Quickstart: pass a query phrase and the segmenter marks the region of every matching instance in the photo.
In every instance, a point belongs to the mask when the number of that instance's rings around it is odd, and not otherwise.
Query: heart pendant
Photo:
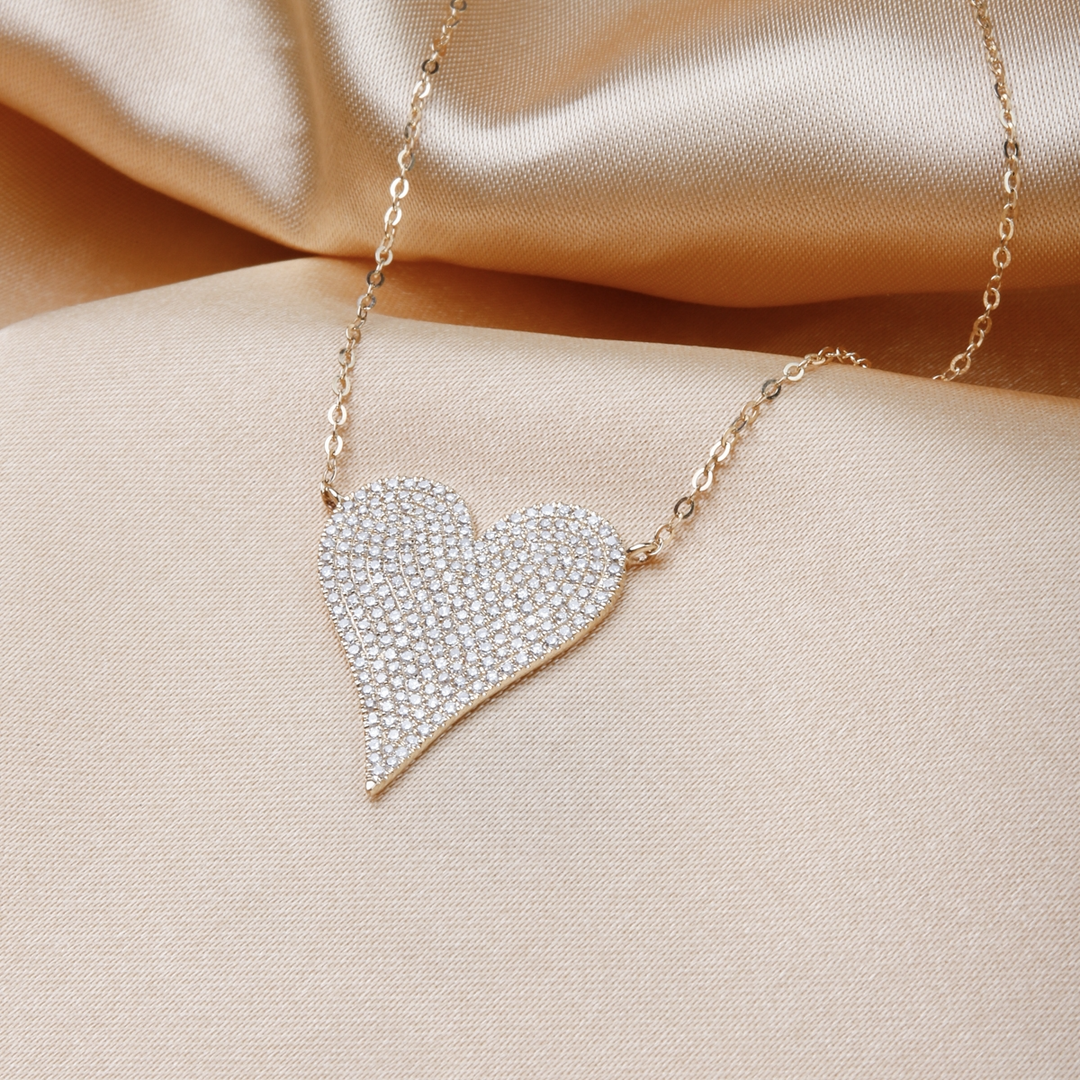
[[[323,532],[319,571],[324,593],[360,693],[366,736],[366,790],[373,795],[392,781],[437,737],[482,702],[582,639],[610,610],[622,584],[625,567],[623,546],[610,523],[583,508],[561,504],[537,505],[510,515],[476,539],[465,503],[447,486],[419,478],[380,480],[342,500]]]

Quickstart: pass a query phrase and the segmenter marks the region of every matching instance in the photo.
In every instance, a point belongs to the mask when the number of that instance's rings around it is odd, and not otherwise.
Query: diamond
[[[583,508],[553,502],[517,511],[474,540],[468,510],[453,490],[420,478],[392,478],[376,482],[346,498],[330,520],[320,541],[319,573],[327,603],[351,665],[364,708],[367,748],[367,790],[373,794],[392,781],[444,730],[482,702],[581,639],[608,613],[621,585],[625,568],[621,543],[609,523]]]

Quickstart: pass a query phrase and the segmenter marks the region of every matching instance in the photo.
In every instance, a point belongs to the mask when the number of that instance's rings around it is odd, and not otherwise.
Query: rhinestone
[[[474,541],[468,511],[453,491],[418,477],[381,480],[343,500],[320,538],[319,572],[327,602],[350,661],[365,710],[369,792],[388,782],[441,730],[475,705],[478,698],[512,682],[531,666],[576,638],[607,612],[624,572],[622,546],[610,525],[585,509],[554,502],[515,512]]]

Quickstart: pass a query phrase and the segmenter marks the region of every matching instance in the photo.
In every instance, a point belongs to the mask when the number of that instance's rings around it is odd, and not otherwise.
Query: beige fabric
[[[380,311],[407,318],[588,337],[717,346],[799,355],[827,343],[842,343],[871,357],[875,367],[921,375],[936,373],[962,341],[978,299],[974,292],[867,297],[773,309],[722,308],[678,302],[600,286],[433,263],[398,263],[379,299]],[[0,107],[0,221],[11,226],[0,230],[0,325],[59,307],[260,262],[290,257],[295,253],[139,185],[24,116]],[[1080,285],[1007,291],[1007,301],[969,382],[1080,398],[1080,376],[1074,343],[1080,338]],[[339,323],[349,314],[343,307],[335,313]]]
[[[923,375],[937,372],[962,341],[978,298],[973,292],[869,297],[773,309],[734,309],[684,303],[600,286],[440,264],[396,262],[378,310],[406,318],[600,338],[719,346],[798,355],[832,341],[862,351],[879,368]],[[0,232],[0,325],[63,306],[259,262],[290,257],[295,253],[136,184],[20,114],[0,108],[0,221],[12,224]],[[1080,398],[1075,342],[1080,338],[1080,285],[1007,291],[1007,303],[968,382]],[[349,315],[344,306],[335,313],[339,323]],[[362,288],[361,273],[356,273],[356,293]]]
[[[963,342],[978,302],[982,269],[958,293],[870,296],[763,310],[707,307],[593,285],[456,266],[397,262],[379,309],[405,317],[595,337],[721,346],[798,354],[831,342],[858,349],[884,369],[926,375],[938,370]],[[250,114],[239,120],[230,113],[235,95],[214,93],[217,79],[242,81],[266,51],[249,47],[220,72],[179,65],[162,85],[186,104],[185,125],[208,132],[177,147],[175,133],[141,119],[132,129],[126,110],[152,111],[157,96],[127,90],[154,63],[157,33],[167,33],[170,49],[195,57],[237,29],[214,9],[187,38],[182,31],[199,8],[152,6],[142,20],[111,20],[106,10],[86,0],[76,5],[0,5],[0,95],[28,109],[139,177],[233,217],[247,202],[228,203],[215,155],[233,158],[241,151],[225,135],[249,136]],[[55,307],[288,256],[290,251],[138,184],[28,118],[0,106],[0,325]],[[1080,285],[1016,289],[1022,266],[1044,281],[1048,251],[1028,227],[1035,223],[1068,253],[1066,279],[1076,282],[1075,198],[1046,197],[1075,176],[1075,126],[1058,121],[1061,101],[1072,102],[1076,65],[1060,62],[1078,22],[1060,6],[1044,18],[1036,8],[1010,7],[1000,13],[1004,33],[1021,27],[1020,40],[1008,40],[1040,73],[1034,88],[1022,86],[1034,129],[1047,145],[1036,155],[1025,138],[1029,171],[1017,258],[989,343],[969,382],[1080,397],[1074,344],[1080,329]],[[390,115],[398,89],[337,87],[337,67],[315,66],[310,74],[342,97],[335,108],[305,122],[303,139],[332,142],[378,221],[374,200],[390,150],[380,157],[354,148]],[[777,234],[785,257],[769,261],[779,296],[793,273],[818,281],[824,269],[809,232],[822,223],[778,191],[779,173],[758,168],[744,198],[757,201],[757,237]],[[550,270],[562,276],[589,276],[598,256],[620,265],[610,279],[630,281],[632,264],[646,255],[654,211],[630,217],[621,186],[595,214],[596,251]],[[535,191],[511,187],[474,227],[498,226],[498,238],[473,255],[485,266],[513,251],[514,264],[535,272],[546,267],[533,225]],[[723,242],[712,236],[707,258],[693,256],[704,214],[724,212],[725,202],[708,194],[724,178],[694,169],[692,190],[704,200],[691,216],[668,209],[664,228],[693,226],[681,239],[697,272],[742,283],[748,267],[746,250],[723,263]],[[874,292],[907,256],[897,252],[889,216],[862,214],[858,242],[844,241],[831,260],[849,260],[861,275],[854,292]],[[773,28],[741,10],[717,8],[710,17],[743,37],[721,42],[727,51],[746,54],[760,34],[791,37],[814,56],[818,43],[793,9],[773,12]],[[435,251],[417,199],[442,181],[419,168],[401,238],[405,250]],[[640,34],[615,34],[591,57],[606,71],[629,63],[656,28],[639,21]],[[971,195],[988,201],[985,215],[970,222],[971,256],[985,262],[992,219],[992,170],[972,180]],[[635,144],[650,164],[653,209],[686,194],[664,188],[666,140]],[[333,220],[358,228],[349,251],[370,248],[366,210],[349,202],[333,207]],[[290,159],[270,132],[264,176],[290,191]],[[873,189],[865,169],[837,187],[837,198],[860,207]],[[370,49],[397,49],[395,34],[412,34],[429,13],[417,9]],[[832,26],[841,42],[869,35],[881,14],[867,11],[846,29]],[[461,134],[433,110],[429,134],[447,141]],[[943,267],[955,267],[959,249],[930,274],[904,287],[933,288]],[[948,187],[950,229],[963,219],[961,190]],[[616,248],[603,233],[625,219],[634,236]],[[636,284],[648,292],[670,292],[671,274],[660,274]],[[906,171],[893,182],[910,195],[915,216],[921,194]],[[514,121],[499,128],[507,148],[523,146]],[[678,36],[669,39],[664,67],[682,63]],[[301,222],[312,206],[294,191],[290,211]],[[571,230],[540,227],[544,244]],[[445,74],[447,81],[469,43],[464,38]],[[962,151],[942,142],[942,153],[959,163]],[[905,50],[890,53],[899,81]],[[869,126],[861,138],[872,143],[885,131]],[[888,159],[893,150],[883,144],[868,160]],[[369,31],[387,25],[384,13],[367,21]],[[289,238],[317,246],[317,237],[299,232]],[[607,131],[610,147],[621,138],[622,124]],[[461,260],[465,250],[442,247],[443,255]],[[491,12],[474,8],[471,18],[487,23]],[[777,131],[775,153],[788,152]],[[524,212],[507,202],[518,192]],[[91,78],[91,52],[101,78]],[[272,231],[256,214],[253,226]],[[463,162],[470,175],[481,163]],[[930,25],[915,11],[915,25]]]
[[[1000,182],[1001,130],[978,31],[965,0],[921,0],[890,6],[858,0],[728,3],[670,0],[661,7],[632,0],[544,5],[517,0],[477,1],[459,32],[428,116],[400,248],[401,256],[597,283],[683,300],[728,305],[790,304],[881,293],[981,290],[987,279]],[[146,185],[289,245],[325,254],[369,255],[379,234],[392,162],[417,64],[439,18],[435,0],[326,0],[234,0],[156,0],[131,7],[94,0],[6,0],[0,7],[0,98]],[[1009,282],[1030,287],[1080,283],[1080,203],[1075,196],[1080,154],[1080,15],[1075,1],[1014,0],[994,7],[1017,103],[1026,173],[1021,236]]]
[[[373,247],[410,82],[438,12],[431,0],[145,0],[1,0],[0,12],[0,325],[52,310],[0,333],[0,1077],[18,1078],[633,1078],[1070,1078],[1080,1074],[1078,815],[1080,405],[1075,343],[1080,332],[1080,7],[1040,0],[993,4],[1017,102],[1026,178],[1015,261],[976,382],[1061,397],[935,384],[882,371],[823,370],[781,395],[670,558],[635,575],[613,618],[582,646],[464,720],[375,804],[363,796],[358,705],[315,584],[315,546],[324,517],[315,496],[332,359],[365,270],[357,261],[308,259],[201,277],[296,254],[366,256]],[[388,472],[425,472],[456,485],[481,525],[540,498],[590,504],[635,539],[647,535],[734,410],[783,360],[831,342],[862,350],[881,368],[928,376],[963,344],[988,272],[1001,148],[989,81],[966,3],[526,3],[473,0],[430,111],[389,286],[364,346],[344,478],[357,486]]]
[[[24,321],[0,333],[5,394],[0,397],[0,853],[0,1076],[41,1077],[761,1078],[1066,1077],[1077,1075],[1077,761],[1080,409],[1073,401],[828,368],[782,394],[670,559],[636,574],[613,617],[581,646],[464,720],[373,804],[360,791],[358,706],[316,586],[314,554],[323,517],[314,494],[328,372],[357,271],[346,263],[305,259],[125,296]],[[377,318],[367,343],[345,480],[420,471],[454,484],[480,524],[551,496],[588,503],[636,539],[669,507],[672,491],[736,405],[783,361],[744,353],[560,338]],[[55,403],[57,371],[79,372],[76,392]]]
[[[875,368],[929,377],[942,370],[964,336],[975,299],[970,293],[925,294],[859,298],[823,303],[764,309],[721,308],[690,304],[575,283],[425,263],[395,264],[393,282],[379,296],[379,311],[397,316],[470,325],[632,341],[636,340],[724,347],[801,356],[828,343],[841,343],[871,358]],[[1080,398],[1076,343],[1080,338],[1080,285],[1055,288],[1010,291],[1006,313],[997,318],[991,335],[966,383]],[[356,273],[357,291],[363,287],[361,273]]]

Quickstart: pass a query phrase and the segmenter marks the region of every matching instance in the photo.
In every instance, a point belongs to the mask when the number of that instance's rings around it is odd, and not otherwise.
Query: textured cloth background
[[[474,0],[433,99],[398,249],[406,257],[438,258],[456,265],[452,272],[396,266],[380,309],[408,317],[516,329],[802,353],[832,342],[861,351],[886,369],[924,375],[940,370],[965,341],[987,274],[996,218],[999,124],[975,24],[963,0],[886,9],[870,4],[563,4],[556,13]],[[0,149],[0,325],[56,307],[287,256],[289,249],[226,223],[235,222],[310,252],[364,254],[372,251],[415,62],[440,14],[433,0],[385,3],[153,2],[123,9],[91,0],[0,0],[0,103]],[[1073,344],[1080,329],[1080,252],[1076,184],[1080,128],[1080,4],[1025,2],[993,8],[1018,100],[1026,176],[1015,260],[993,334],[969,382],[1080,397]],[[689,306],[692,301],[783,305],[771,311]]]
[[[829,367],[782,394],[670,559],[635,573],[614,615],[581,646],[464,719],[373,804],[363,793],[358,703],[317,587],[315,553],[324,518],[314,491],[336,317],[361,278],[348,264],[301,260],[118,298],[25,321],[0,333],[6,391],[0,404],[0,723],[2,783],[2,1075],[14,1077],[676,1077],[1069,1077],[1077,1074],[1077,706],[1080,684],[1076,508],[1080,499],[1080,406],[1075,402]],[[596,342],[377,318],[368,339],[344,487],[397,472],[436,475],[466,495],[478,527],[548,497],[591,504],[635,540],[669,507],[673,486],[720,431],[731,408],[783,362],[778,358],[656,345]],[[83,372],[58,424],[47,414],[57,369]]]
[[[1059,396],[935,384],[878,370],[824,369],[781,395],[669,559],[635,574],[617,612],[588,642],[464,720],[373,805],[363,794],[358,706],[315,582],[320,454],[333,360],[365,267],[343,258],[371,251],[415,64],[441,12],[430,0],[371,2],[0,0],[0,326],[0,429],[0,1075],[13,1078],[120,1077],[680,1078],[1070,1078],[1080,1074],[1078,815],[1080,406],[1075,344],[1080,327],[1080,4],[1025,2],[993,5],[1016,95],[1027,181],[1004,303],[972,381]],[[428,472],[461,491],[480,526],[535,500],[581,501],[613,520],[629,542],[649,534],[735,410],[784,359],[833,342],[868,352],[878,367],[928,376],[964,343],[989,267],[1000,150],[991,85],[966,3],[569,3],[556,8],[473,0],[431,107],[395,262],[361,359],[343,479],[351,487],[388,473]]]

